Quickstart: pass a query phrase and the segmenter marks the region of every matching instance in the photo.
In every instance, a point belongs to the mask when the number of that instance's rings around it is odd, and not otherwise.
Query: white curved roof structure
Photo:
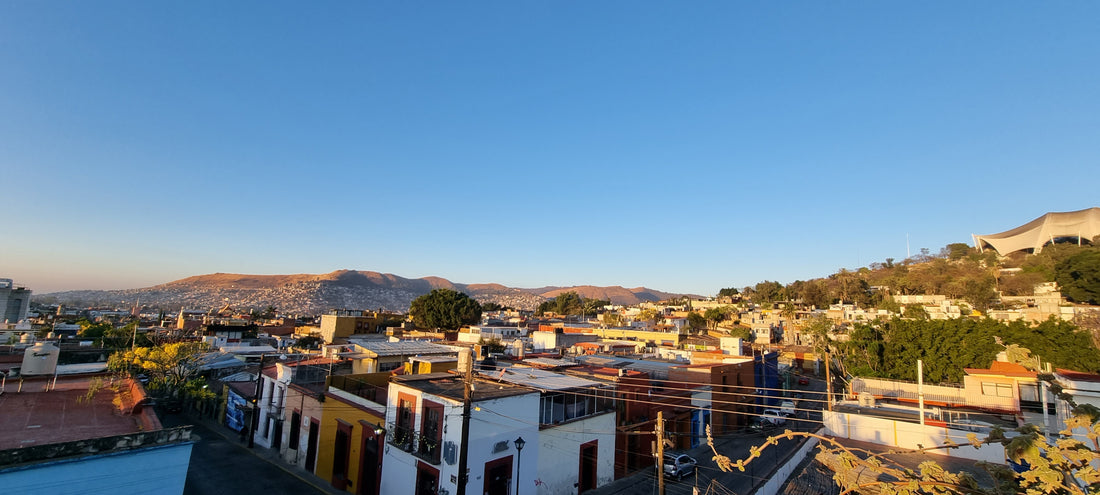
[[[1100,206],[1087,209],[1069,212],[1050,212],[1022,226],[1001,233],[986,235],[973,235],[975,246],[982,250],[987,246],[992,248],[1002,255],[1017,251],[1030,249],[1037,254],[1046,243],[1061,237],[1076,237],[1080,239],[1091,239],[1100,234]]]

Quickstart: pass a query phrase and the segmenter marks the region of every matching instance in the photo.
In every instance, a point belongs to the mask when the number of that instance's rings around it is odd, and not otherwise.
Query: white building
[[[504,341],[511,341],[526,334],[526,329],[521,328],[514,326],[470,326],[468,332],[459,332],[457,339],[460,342],[477,343],[482,339],[489,341],[495,340]]]
[[[26,318],[29,308],[32,291],[22,287],[15,286],[12,279],[0,278],[0,323],[16,323]]]
[[[468,474],[466,493],[503,493],[575,494],[580,489],[595,488],[612,480],[614,467],[615,415],[610,400],[602,399],[596,391],[601,384],[593,381],[530,368],[513,367],[480,375],[474,384],[468,441],[466,446]],[[457,375],[446,373],[395,376],[389,387],[386,423],[388,452],[384,463],[380,492],[395,495],[421,493],[455,494],[457,490],[459,458],[464,447],[461,440],[464,384]]]

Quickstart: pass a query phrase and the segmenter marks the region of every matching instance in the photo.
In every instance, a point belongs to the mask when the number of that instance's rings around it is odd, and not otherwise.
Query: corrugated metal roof
[[[502,369],[503,373],[499,371],[479,372],[482,378],[496,380],[543,390],[565,390],[582,388],[603,387],[604,383],[566,375],[536,368],[514,366]]]
[[[616,357],[602,356],[577,356],[576,359],[585,364],[613,368],[619,368],[647,372],[652,378],[663,379],[667,378],[669,369],[673,367],[682,366],[688,363],[629,359]]]
[[[373,353],[379,356],[413,355],[420,354],[445,354],[455,352],[448,347],[426,342],[416,341],[401,341],[397,342],[357,342],[356,345]]]
[[[523,361],[524,363],[533,364],[550,367],[563,367],[578,366],[578,364],[568,360],[548,358],[530,358]]]

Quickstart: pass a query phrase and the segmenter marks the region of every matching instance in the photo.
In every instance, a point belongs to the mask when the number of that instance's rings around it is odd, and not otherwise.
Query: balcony
[[[390,444],[404,451],[412,454],[418,458],[432,464],[439,465],[442,450],[441,439],[437,438],[431,438],[416,432],[409,428],[400,427],[390,424],[389,427],[391,434],[388,440]]]
[[[417,435],[412,429],[404,427],[399,427],[391,423],[388,426],[389,436],[388,440],[390,444],[406,452],[413,452]]]
[[[421,459],[432,464],[438,465],[440,463],[441,445],[442,441],[438,438],[432,438],[422,435],[417,435],[417,449],[415,455]]]
[[[330,379],[330,386],[344,391],[378,404],[386,405],[387,391],[385,387],[372,384],[364,380],[349,376],[333,375]]]

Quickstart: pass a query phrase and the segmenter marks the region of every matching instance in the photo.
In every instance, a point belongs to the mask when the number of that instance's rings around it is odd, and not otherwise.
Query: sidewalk
[[[203,417],[195,411],[187,410],[174,414],[164,414],[158,411],[158,415],[165,425],[195,425],[194,432],[200,436],[199,441],[205,435],[216,435],[228,443],[236,445],[272,466],[317,489],[318,493],[337,494],[347,494],[347,492],[336,489],[329,482],[308,471],[295,465],[284,462],[280,456],[278,450],[263,447],[256,445],[249,449],[247,438],[242,440],[240,434],[217,422],[215,418]]]

